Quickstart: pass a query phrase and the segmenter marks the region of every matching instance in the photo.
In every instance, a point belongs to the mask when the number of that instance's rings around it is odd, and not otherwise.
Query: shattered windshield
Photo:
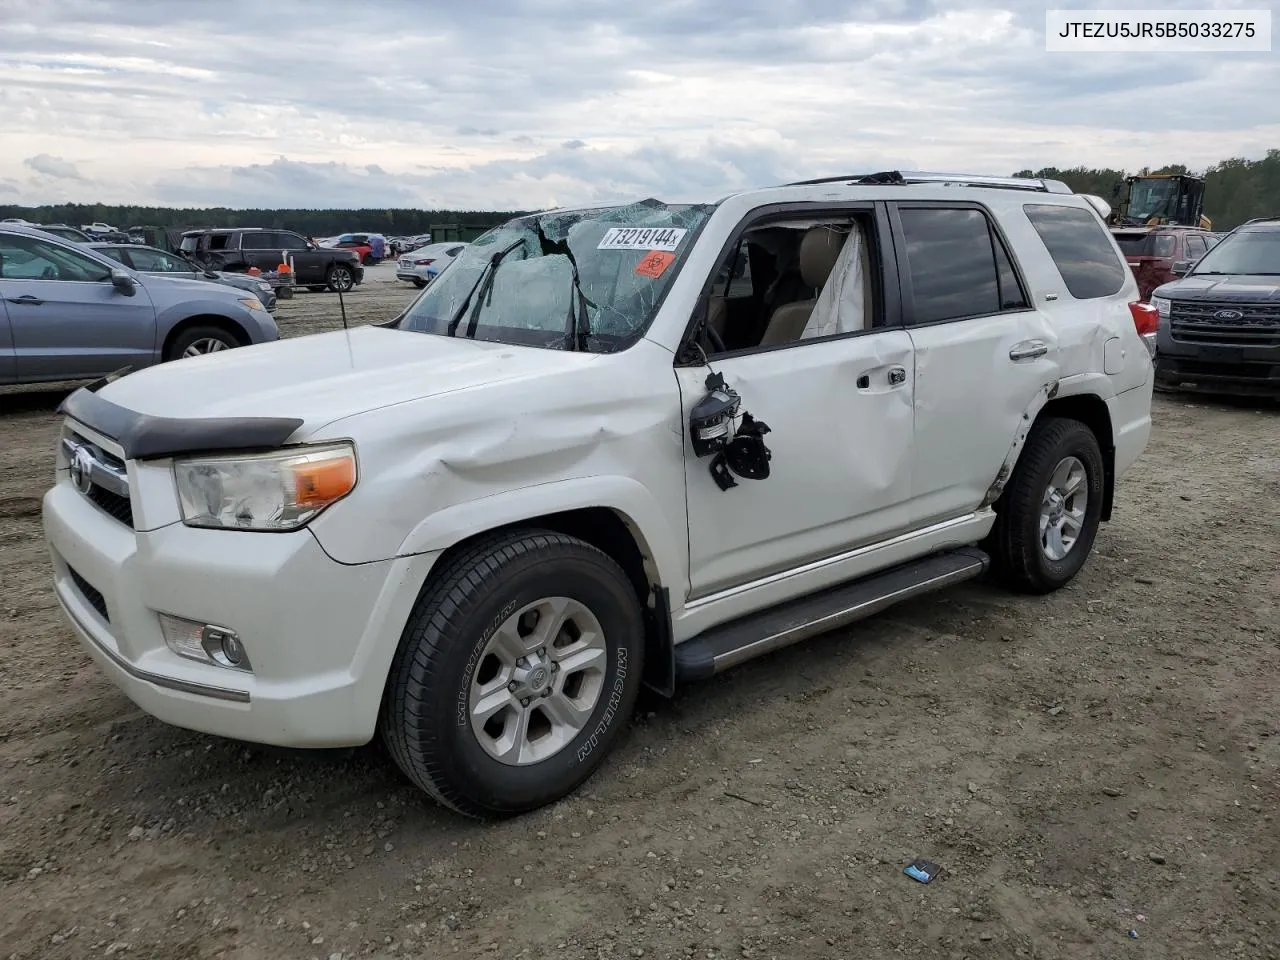
[[[713,209],[712,205],[665,205],[653,199],[625,206],[544,214],[512,220],[474,240],[408,309],[398,326],[403,330],[557,349],[608,352],[624,347],[647,327],[662,295]]]

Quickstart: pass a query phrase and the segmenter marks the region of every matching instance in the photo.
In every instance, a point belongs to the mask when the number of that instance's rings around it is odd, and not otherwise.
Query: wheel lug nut
[[[508,685],[508,690],[513,693],[518,688],[518,684],[514,681],[510,681]]]
[[[537,650],[537,654],[539,657],[543,657],[546,655],[546,651],[545,647],[542,647]]]
[[[552,662],[549,668],[554,672],[558,672],[560,668],[558,663]]]
[[[527,707],[531,702],[530,698],[526,697],[521,699],[522,706]]]

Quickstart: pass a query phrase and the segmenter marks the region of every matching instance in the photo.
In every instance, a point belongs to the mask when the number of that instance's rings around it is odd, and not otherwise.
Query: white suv
[[[476,818],[525,812],[570,793],[590,775],[620,736],[642,683],[663,692],[902,601],[992,571],[1017,590],[1047,593],[1073,579],[1112,509],[1115,483],[1149,439],[1152,365],[1141,336],[1152,318],[1099,213],[1107,204],[1051,181],[892,173],[780,186],[697,206],[654,202],[519,217],[479,238],[418,300],[388,324],[282,341],[150,368],[72,394],[44,519],[59,599],[89,654],[143,710],[176,725],[233,738],[306,748],[364,744],[379,731],[405,774],[443,804]]]

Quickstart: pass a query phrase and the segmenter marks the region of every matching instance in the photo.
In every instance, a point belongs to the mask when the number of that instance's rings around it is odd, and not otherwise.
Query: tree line
[[[1252,218],[1268,216],[1280,217],[1280,149],[1271,149],[1262,160],[1253,161],[1241,158],[1223,160],[1202,172],[1188,169],[1185,165],[1175,164],[1132,171],[1104,168],[1077,167],[1069,169],[1049,168],[1019,171],[1012,175],[1022,177],[1042,177],[1062,180],[1078,193],[1092,193],[1111,201],[1115,184],[1132,174],[1189,173],[1205,176],[1204,213],[1212,222],[1214,231],[1229,230]]]
[[[20,218],[36,223],[61,223],[76,227],[97,222],[106,223],[123,230],[139,227],[162,228],[212,228],[257,227],[289,230],[319,238],[351,231],[379,232],[387,236],[412,236],[428,233],[462,233],[474,235],[524,212],[518,211],[435,210],[370,208],[356,209],[272,209],[174,208],[100,204],[24,206],[0,204],[0,218]]]
[[[103,221],[123,230],[134,227],[188,228],[253,226],[293,230],[316,238],[356,230],[377,231],[389,236],[410,236],[430,232],[442,238],[472,239],[481,232],[508,219],[531,211],[503,211],[392,209],[271,209],[175,208],[96,204],[64,204],[37,206],[0,205],[0,219],[15,217],[39,223],[64,223],[74,226]],[[1216,230],[1227,230],[1257,216],[1280,216],[1280,149],[1271,149],[1261,161],[1236,158],[1219,161],[1202,174],[1206,177],[1204,211]],[[1018,171],[1014,176],[1062,179],[1077,192],[1096,194],[1111,200],[1115,183],[1122,182],[1131,171],[1081,167],[1068,169],[1048,168]],[[1193,173],[1185,165],[1173,164],[1131,173]]]

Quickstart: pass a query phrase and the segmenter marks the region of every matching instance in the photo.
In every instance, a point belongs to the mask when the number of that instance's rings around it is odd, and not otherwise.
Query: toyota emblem
[[[92,470],[94,459],[91,453],[84,447],[77,447],[69,465],[70,477],[74,486],[82,493],[87,495],[92,487]]]
[[[1217,311],[1213,314],[1213,318],[1220,321],[1229,322],[1237,321],[1242,319],[1243,315],[1242,311],[1231,309],[1222,309]]]

